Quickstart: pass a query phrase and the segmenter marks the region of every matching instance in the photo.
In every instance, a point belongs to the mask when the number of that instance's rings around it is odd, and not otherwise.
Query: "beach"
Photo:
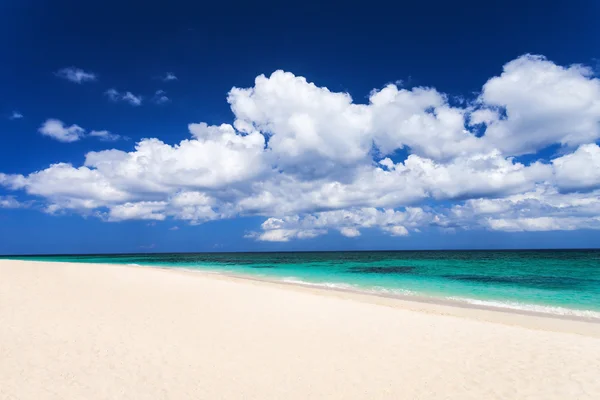
[[[408,301],[393,298],[246,279],[207,273],[118,265],[0,260],[0,399],[597,399],[600,389],[600,324],[595,322]]]

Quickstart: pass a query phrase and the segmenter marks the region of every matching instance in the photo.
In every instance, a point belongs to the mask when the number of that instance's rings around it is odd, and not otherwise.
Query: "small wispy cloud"
[[[118,101],[120,98],[120,94],[116,89],[112,88],[110,89],[109,89],[104,93],[110,100],[114,101]]]
[[[124,93],[121,93],[115,89],[111,88],[104,93],[110,100],[114,102],[123,101],[128,103],[133,106],[141,106],[143,98],[141,95],[135,95],[131,92],[128,91]]]
[[[85,71],[79,68],[73,67],[69,67],[58,70],[55,75],[59,77],[70,81],[76,83],[80,84],[84,82],[93,81],[97,81],[97,75],[93,73]]]
[[[59,141],[67,143],[74,142],[80,140],[84,136],[85,130],[81,127],[75,124],[70,126],[66,126],[62,121],[55,119],[47,119],[41,126],[38,131],[43,135],[47,136]]]
[[[9,120],[13,120],[22,119],[24,116],[20,113],[16,111],[12,111],[14,112],[9,116]]]
[[[122,100],[125,101],[134,106],[138,106],[141,105],[142,101],[142,97],[141,96],[137,96],[133,94],[130,92],[126,92],[123,96]]]
[[[40,127],[38,131],[42,134],[62,142],[68,143],[77,141],[85,137],[93,137],[103,141],[116,141],[120,139],[124,139],[126,140],[129,138],[112,133],[107,130],[93,130],[86,134],[86,130],[79,125],[75,124],[68,126],[64,124],[61,120],[55,119],[47,119]]]
[[[93,130],[89,132],[89,136],[95,137],[102,141],[115,141],[120,140],[121,136],[117,134],[113,134],[106,130],[101,130],[99,131]]]
[[[152,101],[156,104],[165,104],[170,102],[171,100],[166,96],[166,92],[163,90],[157,90],[154,95],[152,99]]]
[[[173,81],[178,79],[172,72],[167,72],[163,77],[162,75],[161,80],[163,80],[165,82]]]
[[[169,230],[174,231],[176,231],[180,229],[178,226],[174,226],[170,228],[169,229]]]
[[[0,196],[0,208],[21,208],[26,206],[26,204],[20,202],[13,196]]]

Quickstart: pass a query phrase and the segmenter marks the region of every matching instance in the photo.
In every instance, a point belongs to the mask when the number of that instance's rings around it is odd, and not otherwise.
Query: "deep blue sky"
[[[5,0],[0,5],[0,89],[0,172],[25,174],[48,167],[52,163],[65,160],[80,166],[87,151],[113,148],[131,150],[136,141],[144,137],[158,137],[171,145],[189,136],[188,122],[228,123],[233,118],[225,97],[232,86],[252,87],[255,76],[282,68],[336,91],[348,91],[357,102],[364,102],[372,89],[402,79],[408,86],[427,85],[449,94],[464,95],[478,91],[488,78],[500,73],[503,64],[525,53],[542,54],[559,64],[583,63],[596,66],[600,57],[599,3],[595,1],[484,1],[374,2],[205,2],[173,0],[168,2],[127,1]],[[0,253],[47,253],[169,251],[335,249],[483,248],[508,247],[600,247],[597,231],[529,233],[473,232],[416,234],[406,238],[389,237],[379,232],[367,232],[357,241],[334,234],[313,239],[286,243],[261,243],[242,238],[245,231],[256,229],[265,218],[252,217],[212,222],[197,226],[168,221],[149,226],[148,221],[109,223],[76,215],[52,216],[33,209],[0,209]],[[132,138],[115,144],[88,140],[65,144],[42,137],[37,131],[41,123],[51,117],[93,129],[105,129]],[[150,96],[158,89],[165,89],[173,102],[166,107],[134,107],[107,102],[101,93],[110,87]],[[98,73],[99,81],[79,86],[55,77],[54,71],[71,65]],[[180,79],[166,84],[155,78],[170,70]],[[25,116],[16,122],[6,118],[16,109]],[[175,224],[181,228],[175,232],[167,229]],[[0,188],[0,195],[14,194]]]

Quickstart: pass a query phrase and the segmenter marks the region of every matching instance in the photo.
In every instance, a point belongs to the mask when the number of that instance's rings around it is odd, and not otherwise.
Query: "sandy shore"
[[[122,266],[14,261],[0,260],[0,399],[408,399],[599,399],[600,390],[600,324],[418,303],[254,281],[205,274]]]

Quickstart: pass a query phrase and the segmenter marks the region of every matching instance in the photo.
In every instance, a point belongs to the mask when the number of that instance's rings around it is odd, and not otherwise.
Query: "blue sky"
[[[422,4],[279,2],[205,4],[176,0],[163,7],[145,2],[7,1],[0,4],[0,88],[0,253],[34,253],[190,251],[562,247],[600,247],[599,175],[600,99],[598,86],[599,6],[594,1],[505,1],[500,4],[431,2]]]

